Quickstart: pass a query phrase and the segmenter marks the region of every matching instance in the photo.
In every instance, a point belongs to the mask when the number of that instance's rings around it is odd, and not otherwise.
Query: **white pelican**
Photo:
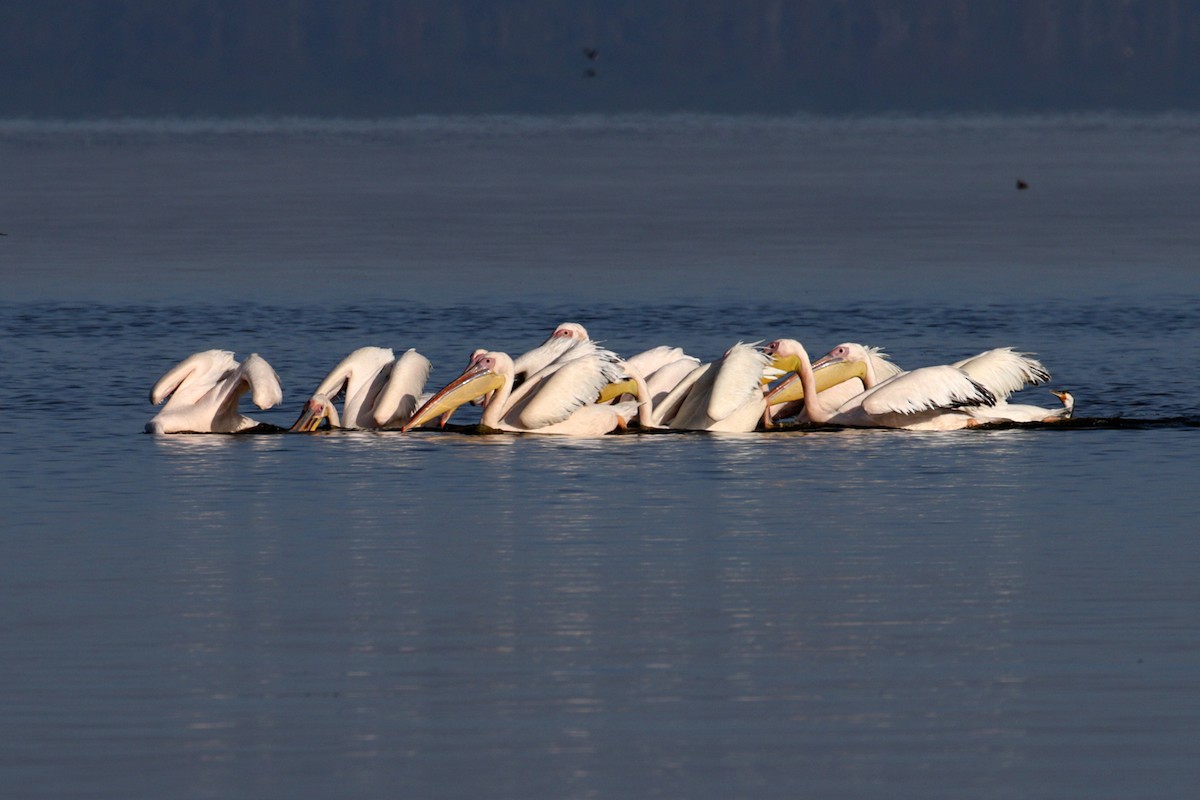
[[[988,350],[950,365],[981,385],[996,398],[996,404],[968,407],[949,413],[944,419],[928,420],[922,423],[925,428],[970,427],[976,423],[1008,421],[1015,422],[1062,418],[1063,410],[1011,405],[1006,402],[1007,398],[1027,385],[1043,383],[1051,377],[1042,363],[1028,354],[1016,352],[1011,346]],[[862,383],[865,390],[901,373],[898,367],[880,358],[877,350],[854,343],[842,343],[812,364],[819,385],[826,366],[857,364],[863,369]],[[820,393],[818,398],[825,412],[834,413],[853,396],[840,391],[842,387],[859,383],[852,380]],[[771,403],[791,402],[785,407],[792,408],[802,393],[797,391],[798,376],[794,376],[772,392]],[[840,402],[826,401],[827,396]]]
[[[590,340],[587,330],[582,325],[572,322],[563,322],[557,326],[550,336],[538,347],[526,352],[514,359],[514,379],[520,381],[539,371],[560,357],[577,342]]]
[[[848,352],[853,348],[854,357],[845,360],[861,364],[861,369],[836,371],[829,369],[816,370],[818,391],[817,400],[825,411],[832,412],[856,395],[903,371],[880,348],[848,343],[838,346],[833,352],[846,348]],[[794,373],[773,389],[772,404],[768,406],[768,414],[771,420],[795,417],[798,422],[811,422],[803,404],[803,391],[798,374]]]
[[[253,401],[262,410],[282,402],[282,391],[278,377],[267,361],[256,354],[251,354],[239,365],[232,352],[214,349],[193,354],[171,369],[156,382],[150,393],[150,403],[157,405],[166,399],[167,403],[145,426],[147,433],[211,432],[231,433],[248,429],[260,424],[238,412],[238,401],[249,390]]]
[[[960,369],[951,365],[926,367],[898,374],[880,382],[830,412],[816,399],[819,390],[814,374],[814,367],[802,345],[795,340],[783,339],[771,342],[764,350],[771,357],[776,368],[797,372],[803,387],[805,410],[813,423],[852,427],[881,427],[914,430],[950,430],[973,426],[973,418],[962,409],[979,406],[995,406],[996,398],[990,390]],[[821,366],[847,363],[848,357],[839,347],[820,361]],[[766,399],[769,404],[776,399],[773,389]]]
[[[335,366],[318,386],[291,430],[305,432],[314,430],[327,418],[332,426],[359,429],[397,427],[407,420],[415,410],[431,369],[430,360],[411,348],[395,359],[392,349],[379,347],[363,347],[354,351]],[[333,401],[340,394],[345,394],[340,418]]]
[[[598,347],[591,340],[579,340],[557,360],[532,375],[517,389],[513,390],[515,367],[512,358],[503,352],[488,351],[478,355],[460,376],[433,396],[401,429],[405,431],[445,414],[470,400],[493,393],[483,412],[479,426],[486,430],[579,436],[599,436],[621,427],[637,412],[649,423],[649,413],[644,401],[645,383],[641,382],[639,403],[600,405],[593,402],[602,388],[622,377],[621,364],[614,354]]]
[[[663,425],[678,430],[699,430],[719,432],[749,432],[755,429],[763,415],[765,404],[762,383],[770,366],[768,357],[754,347],[738,342],[717,361],[695,367],[653,408],[652,421],[654,425]]]

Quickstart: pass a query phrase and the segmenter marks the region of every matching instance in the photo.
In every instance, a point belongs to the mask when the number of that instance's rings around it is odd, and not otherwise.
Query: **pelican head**
[[[785,373],[799,371],[801,359],[807,360],[807,353],[799,341],[792,339],[776,339],[763,346],[762,350],[771,360],[771,366]]]
[[[457,378],[429,399],[400,430],[405,431],[452,412],[463,404],[480,398],[500,388],[513,375],[513,361],[506,353],[486,351],[474,355],[466,370]]]
[[[558,325],[549,338],[569,338],[581,340],[585,340],[589,338],[588,332],[582,325],[572,322],[565,322]]]
[[[812,364],[814,370],[818,370],[828,365],[852,362],[866,363],[870,357],[870,353],[865,346],[855,343],[842,343]]]
[[[293,432],[311,432],[319,429],[323,421],[327,420],[330,427],[340,427],[340,422],[337,410],[330,398],[326,395],[318,393],[313,395],[306,403],[301,415],[289,430]]]
[[[855,378],[866,379],[866,349],[858,345],[842,345],[811,366],[817,391],[821,392],[834,386]],[[808,355],[801,343],[793,339],[778,339],[767,344],[762,351],[772,359],[773,368],[786,372],[800,373],[803,363],[808,361]],[[772,406],[804,399],[804,390],[798,375],[792,375],[766,393],[766,403]],[[854,346],[862,349],[862,358],[856,358],[853,351]],[[847,347],[845,352],[833,357],[835,353]]]

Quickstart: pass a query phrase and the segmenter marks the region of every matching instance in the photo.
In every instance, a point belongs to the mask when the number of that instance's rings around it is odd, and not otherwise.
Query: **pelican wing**
[[[351,381],[358,382],[369,380],[394,359],[393,351],[388,348],[369,346],[357,349],[348,355],[329,371],[327,375],[314,391],[313,395],[324,395],[332,399],[346,387],[348,395],[352,392],[346,384]]]
[[[250,354],[242,363],[239,368],[241,379],[250,387],[252,401],[261,409],[266,409],[278,404],[283,400],[282,388],[278,376],[266,360],[256,354]]]
[[[378,397],[373,414],[375,424],[382,427],[394,421],[403,423],[412,417],[418,406],[421,395],[431,371],[431,361],[413,349],[409,349],[396,360],[393,366],[387,383]]]
[[[901,374],[879,384],[871,390],[860,396],[862,409],[868,414],[875,416],[891,413],[908,414],[938,409],[949,409],[967,406],[994,405],[995,397],[988,389],[958,369],[947,365],[922,368]]]
[[[601,389],[609,383],[621,377],[615,355],[602,349],[562,363],[551,373],[540,379],[536,391],[530,392],[522,405],[512,407],[516,414],[516,422],[523,428],[532,430],[563,421],[577,409],[595,400]]]
[[[666,424],[674,418],[680,410],[682,405],[698,382],[702,380],[713,367],[713,363],[704,363],[696,366],[666,394],[660,403],[655,403],[652,416],[653,424],[657,426]]]
[[[699,360],[688,355],[661,367],[645,378],[652,402],[656,407],[673,389],[699,366]]]
[[[952,364],[973,379],[987,388],[999,400],[1004,400],[1027,384],[1040,384],[1050,380],[1050,374],[1040,362],[1029,354],[1015,352],[1010,346],[989,350],[967,359]]]
[[[626,359],[626,363],[639,371],[643,376],[648,377],[658,370],[674,362],[687,357],[681,348],[663,345],[649,349]]]
[[[597,353],[605,353],[615,361],[616,356],[609,351],[602,350],[597,343],[589,339],[574,339],[559,337],[549,340],[556,343],[563,342],[566,346],[559,349],[553,360],[526,374],[525,379],[520,385],[515,387],[508,401],[509,410],[523,408],[533,394],[541,390],[542,384],[563,365],[575,359]],[[514,380],[520,374],[514,361]]]
[[[224,374],[236,369],[238,365],[233,352],[214,349],[193,354],[166,372],[154,385],[150,394],[150,403],[157,405],[173,395],[177,395],[176,400],[182,404],[190,404],[195,402],[212,388]]]
[[[709,397],[706,412],[709,417],[716,421],[724,419],[740,408],[757,393],[761,395],[761,383],[765,369],[770,365],[770,357],[755,348],[739,343],[733,346],[717,366],[717,371]]]

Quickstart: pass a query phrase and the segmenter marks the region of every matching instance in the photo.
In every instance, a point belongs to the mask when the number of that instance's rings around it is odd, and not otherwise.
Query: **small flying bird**
[[[1029,184],[1023,180],[1019,179],[1016,182],[1016,188],[1019,190],[1024,190],[1029,188]]]
[[[583,46],[582,50],[587,59],[594,61],[598,58],[598,50],[594,48],[584,47]]]

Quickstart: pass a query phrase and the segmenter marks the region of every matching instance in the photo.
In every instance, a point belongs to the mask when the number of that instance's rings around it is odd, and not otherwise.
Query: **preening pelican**
[[[754,347],[738,342],[717,361],[696,367],[665,396],[660,403],[654,405],[652,419],[654,425],[663,425],[678,430],[700,430],[722,432],[749,432],[755,429],[763,415],[765,405],[762,383],[770,366],[768,357]]]
[[[431,369],[429,360],[411,348],[395,359],[392,349],[377,347],[363,347],[354,351],[335,366],[318,386],[291,430],[296,431],[315,431],[323,419],[328,419],[331,426],[358,429],[398,427],[410,418],[415,410]],[[343,407],[340,418],[333,401],[340,394],[344,394]]]
[[[599,405],[594,402],[602,388],[622,377],[621,363],[612,352],[600,349],[592,340],[579,340],[555,361],[532,375],[517,390],[513,389],[515,366],[512,358],[503,352],[488,351],[478,355],[460,376],[433,396],[401,429],[406,431],[445,414],[470,400],[493,393],[482,414],[481,427],[491,430],[574,436],[598,436],[624,426],[631,417],[641,411],[648,423],[648,408],[638,403]],[[643,380],[638,393],[646,392]]]
[[[282,402],[282,391],[278,377],[267,361],[256,354],[251,354],[239,365],[232,352],[214,349],[193,354],[163,375],[151,389],[150,402],[156,405],[167,399],[166,405],[147,424],[145,430],[149,433],[213,432],[231,433],[254,427],[260,423],[239,413],[237,409],[240,397],[249,390],[253,402],[263,410]]]
[[[813,423],[851,427],[881,427],[914,430],[951,430],[970,426],[973,418],[961,409],[996,405],[996,395],[961,369],[950,365],[926,367],[899,374],[877,383],[830,412],[817,399],[819,389],[814,374],[814,367],[802,345],[795,340],[782,339],[771,342],[764,350],[774,361],[776,368],[797,371],[804,391],[805,410]],[[848,363],[849,356],[840,346],[819,361],[819,366],[828,369],[830,365]],[[769,392],[767,403],[776,399]]]

